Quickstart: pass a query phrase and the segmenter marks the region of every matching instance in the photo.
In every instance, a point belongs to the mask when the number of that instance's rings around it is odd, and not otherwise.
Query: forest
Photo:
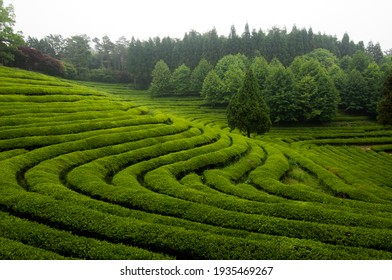
[[[78,35],[64,38],[60,35],[49,35],[41,39],[28,37],[23,44],[14,50],[14,58],[5,64],[8,65],[71,79],[95,81],[129,83],[131,88],[140,89],[150,88],[153,95],[163,95],[202,96],[207,104],[214,106],[227,106],[230,99],[240,88],[247,68],[251,67],[257,78],[271,111],[272,123],[313,121],[320,122],[330,121],[339,109],[349,113],[366,114],[373,117],[377,116],[377,105],[382,98],[381,89],[387,75],[392,68],[390,52],[383,52],[379,43],[369,42],[366,47],[362,41],[354,43],[346,32],[340,41],[334,36],[319,33],[315,35],[311,29],[292,27],[291,31],[274,27],[267,31],[252,29],[246,24],[242,34],[237,34],[236,28],[232,25],[228,36],[219,36],[215,28],[208,32],[201,34],[194,30],[185,33],[183,39],[163,38],[158,37],[143,41],[133,38],[129,41],[123,36],[113,43],[108,36],[90,39],[87,35]],[[305,94],[306,98],[298,98]]]
[[[244,32],[239,35],[233,25],[228,36],[219,36],[215,28],[208,32],[201,34],[194,30],[185,33],[183,39],[167,37],[162,38],[156,37],[143,41],[132,37],[130,41],[124,36],[113,42],[107,35],[102,38],[91,38],[86,35],[76,35],[65,39],[60,35],[49,35],[41,39],[29,37],[26,40],[26,47],[35,49],[54,58],[66,62],[63,75],[83,80],[127,82],[132,82],[136,88],[147,88],[151,81],[151,71],[159,60],[164,60],[172,71],[183,64],[187,65],[190,69],[194,69],[203,58],[213,65],[226,55],[231,54],[235,55],[240,53],[249,58],[253,58],[257,56],[263,56],[268,62],[274,58],[278,59],[283,65],[287,66],[298,56],[306,54],[318,48],[326,49],[339,58],[347,56],[352,56],[358,51],[363,51],[378,63],[382,63],[384,56],[380,44],[369,42],[366,47],[363,42],[354,43],[346,33],[340,41],[334,36],[319,33],[315,35],[311,28],[307,29],[293,26],[291,32],[274,26],[266,32],[261,29],[251,31],[247,23]],[[67,69],[72,65],[72,69]]]

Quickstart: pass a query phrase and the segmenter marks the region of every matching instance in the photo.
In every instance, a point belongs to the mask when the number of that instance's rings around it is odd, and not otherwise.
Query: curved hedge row
[[[131,91],[120,85],[74,84],[37,74],[0,67],[0,123],[0,259],[282,259],[392,259],[392,194],[390,190],[392,159],[387,153],[376,152],[377,143],[390,144],[392,131],[369,122],[365,125],[291,128],[274,128],[265,136],[248,139],[227,127],[224,110],[202,107],[199,99],[150,99],[143,91]]]

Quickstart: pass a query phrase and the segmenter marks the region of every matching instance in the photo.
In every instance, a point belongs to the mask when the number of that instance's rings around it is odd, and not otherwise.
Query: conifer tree
[[[251,133],[263,134],[269,131],[271,126],[271,122],[269,114],[269,109],[260,91],[257,80],[254,75],[252,70],[248,68],[243,84],[238,93],[235,94],[230,101],[227,113],[228,123],[231,129],[237,128],[242,132],[246,132],[249,138]]]

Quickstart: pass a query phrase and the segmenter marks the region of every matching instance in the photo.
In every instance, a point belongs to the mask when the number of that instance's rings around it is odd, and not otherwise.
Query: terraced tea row
[[[142,92],[129,91],[126,87],[104,85],[94,89],[27,72],[0,67],[0,79],[6,77],[4,87],[0,86],[0,170],[2,174],[0,185],[0,257],[6,259],[241,259],[392,259],[392,217],[390,173],[392,161],[388,154],[351,146],[327,146],[317,142],[323,140],[346,139],[363,134],[374,139],[390,138],[390,131],[374,125],[361,132],[361,128],[344,129],[339,126],[327,128],[337,137],[328,137],[326,132],[318,129],[302,128],[276,129],[263,137],[249,139],[227,129],[223,110],[204,108],[199,99],[151,99]],[[30,84],[44,86],[61,89],[56,93],[44,90],[39,94],[33,86],[31,95],[26,89]],[[24,87],[21,92],[6,90],[2,96],[2,88],[17,88]],[[61,94],[70,88],[73,94]]]

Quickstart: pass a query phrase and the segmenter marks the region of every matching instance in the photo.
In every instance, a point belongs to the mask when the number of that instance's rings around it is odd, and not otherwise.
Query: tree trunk
[[[250,133],[251,133],[249,129],[247,131],[247,137],[250,138]]]

